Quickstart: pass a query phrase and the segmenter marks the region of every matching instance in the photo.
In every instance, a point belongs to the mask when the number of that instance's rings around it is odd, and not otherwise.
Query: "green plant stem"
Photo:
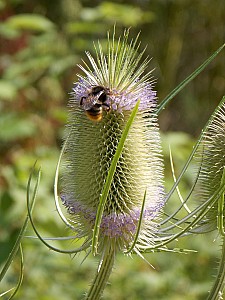
[[[93,282],[92,283],[91,287],[87,294],[85,298],[85,300],[97,300],[101,298],[103,292],[113,268],[115,257],[115,250],[114,243],[109,242],[111,243],[106,243],[106,248],[103,253],[102,258],[99,264],[96,276]]]
[[[210,291],[210,293],[207,299],[208,300],[220,300],[224,299],[223,296],[223,294],[225,286],[225,237],[223,237],[222,253],[221,255],[218,272],[213,286]]]

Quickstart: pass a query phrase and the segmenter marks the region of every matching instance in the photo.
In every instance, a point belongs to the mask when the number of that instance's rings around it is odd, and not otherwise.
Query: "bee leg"
[[[103,103],[102,105],[106,111],[109,111],[110,109],[110,105],[106,103]]]
[[[81,107],[83,105],[83,101],[87,98],[85,97],[81,97],[80,103]]]

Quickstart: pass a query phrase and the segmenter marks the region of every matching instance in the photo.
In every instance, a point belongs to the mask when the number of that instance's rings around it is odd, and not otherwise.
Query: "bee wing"
[[[82,107],[84,110],[88,110],[92,108],[97,102],[98,104],[98,99],[94,96],[90,96],[86,97],[82,97],[81,101],[80,103]]]

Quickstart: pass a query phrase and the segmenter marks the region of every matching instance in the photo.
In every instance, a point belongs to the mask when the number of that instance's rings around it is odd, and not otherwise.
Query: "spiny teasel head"
[[[200,224],[200,228],[201,232],[215,230],[218,224],[218,217],[223,222],[222,226],[225,226],[224,222],[225,218],[224,214],[225,208],[223,202],[220,214],[218,210],[218,202],[221,201],[224,196],[225,182],[224,172],[225,164],[225,106],[224,99],[213,114],[207,127],[203,134],[203,138],[200,144],[200,146],[195,156],[198,162],[199,172],[196,188],[197,192],[197,198],[201,200],[204,203],[208,202],[207,207],[210,210]]]
[[[79,79],[74,85],[72,94],[69,104],[69,118],[66,133],[66,145],[64,155],[64,166],[62,200],[69,212],[78,238],[84,238],[87,243],[91,241],[99,202],[109,169],[123,131],[134,107],[139,99],[140,103],[138,111],[132,124],[116,167],[105,206],[100,226],[98,251],[103,251],[105,243],[113,243],[116,250],[127,250],[132,242],[136,233],[145,192],[146,190],[146,198],[141,227],[135,248],[136,252],[153,244],[154,236],[157,230],[157,221],[159,217],[159,213],[164,203],[163,174],[160,140],[156,113],[156,93],[153,89],[153,83],[150,72],[144,75],[149,59],[141,61],[144,51],[138,54],[139,47],[138,38],[128,43],[128,31],[125,31],[123,37],[116,42],[113,34],[112,40],[108,35],[108,46],[107,53],[104,53],[100,42],[96,48],[96,60],[87,52],[89,63],[79,66],[85,75],[78,75]]]

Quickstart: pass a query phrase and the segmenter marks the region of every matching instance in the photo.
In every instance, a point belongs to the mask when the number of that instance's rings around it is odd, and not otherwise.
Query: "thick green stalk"
[[[115,247],[114,243],[110,242],[105,244],[108,246],[106,246],[102,255],[102,258],[99,264],[98,268],[97,273],[93,282],[92,283],[91,287],[85,298],[85,300],[97,300],[101,298],[103,292],[113,268],[115,256]]]
[[[225,285],[225,237],[223,237],[223,241],[221,258],[220,260],[218,272],[216,278],[216,279],[208,297],[207,300],[220,300],[224,299],[223,297]]]

